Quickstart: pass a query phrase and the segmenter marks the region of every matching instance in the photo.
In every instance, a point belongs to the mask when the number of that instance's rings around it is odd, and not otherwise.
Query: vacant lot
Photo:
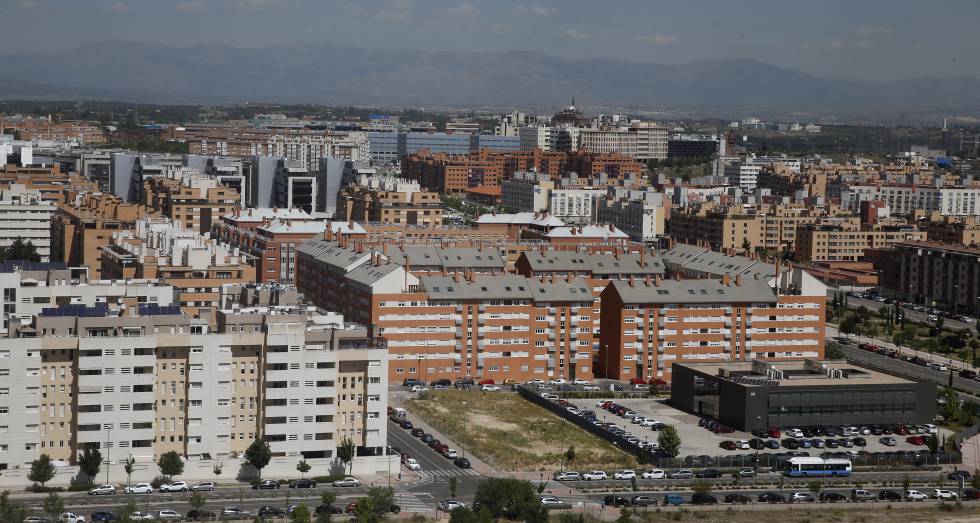
[[[568,448],[574,445],[575,457],[569,468],[577,470],[596,468],[632,467],[636,465],[634,456],[624,452],[514,394],[498,393],[487,394],[469,391],[435,391],[426,399],[415,399],[406,403],[407,409],[496,469],[508,471],[550,471],[558,469]]]

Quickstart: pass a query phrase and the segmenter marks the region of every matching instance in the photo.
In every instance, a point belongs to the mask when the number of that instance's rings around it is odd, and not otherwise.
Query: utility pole
[[[109,476],[110,470],[110,455],[111,441],[110,443],[111,435],[111,427],[107,427],[106,452],[106,484],[110,484]]]

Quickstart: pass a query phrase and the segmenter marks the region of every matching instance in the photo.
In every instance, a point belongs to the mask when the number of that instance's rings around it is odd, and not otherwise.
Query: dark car
[[[903,497],[901,493],[893,490],[881,490],[878,494],[878,499],[886,501],[902,501]]]
[[[631,503],[630,499],[622,496],[616,495],[606,495],[603,499],[603,506],[611,506],[616,507],[629,506]]]
[[[90,521],[112,521],[116,518],[112,513],[105,511],[97,511],[92,513],[90,517]]]
[[[845,502],[849,499],[846,496],[840,493],[827,491],[820,494],[819,498],[821,502]]]
[[[408,430],[413,429],[414,426],[411,421],[407,420],[402,420],[399,424],[402,429]]]
[[[425,433],[423,429],[419,428],[413,428],[410,433],[413,437],[422,437]]]
[[[964,481],[968,481],[971,477],[971,475],[968,471],[964,470],[954,470],[947,475],[947,479],[953,481],[959,481],[961,477]]]
[[[779,493],[773,492],[765,492],[758,495],[758,502],[779,503],[785,503],[785,496]]]
[[[253,485],[253,489],[279,489],[280,485],[277,481],[273,480],[262,480],[262,481]]]
[[[656,506],[657,502],[656,498],[648,495],[640,495],[632,497],[631,504],[633,506],[645,507],[650,506]]]
[[[781,442],[782,446],[787,449],[794,450],[799,448],[799,443],[796,439],[792,438],[784,438]]]
[[[431,434],[425,433],[420,438],[420,440],[424,443],[428,444],[431,442],[435,440],[435,439]]]
[[[460,468],[467,469],[471,467],[471,463],[468,459],[463,457],[459,457],[454,460],[453,463],[456,466]]]
[[[216,519],[218,515],[212,512],[207,511],[203,510],[197,510],[195,509],[188,512],[185,517],[186,520],[190,520],[203,521]]]
[[[317,485],[316,481],[309,479],[300,479],[293,482],[290,486],[292,488],[315,488]]]
[[[747,504],[750,502],[750,498],[744,494],[736,493],[732,493],[725,495],[723,499],[724,503],[735,504]]]
[[[723,477],[720,471],[716,469],[706,469],[697,473],[696,473],[695,477],[700,478],[706,478],[708,479],[719,478]]]
[[[437,379],[430,382],[430,386],[441,386],[448,387],[453,385],[452,381],[448,379]]]
[[[962,499],[980,499],[980,490],[972,488],[968,488],[963,491]]]
[[[717,504],[717,498],[709,494],[703,493],[694,493],[691,498],[691,503],[697,505]]]
[[[766,448],[766,440],[758,438],[754,438],[749,441],[749,445],[751,449],[758,450]]]
[[[780,448],[780,443],[778,440],[772,439],[774,440],[767,440],[766,443],[766,448],[770,449],[775,450]]]
[[[285,517],[286,513],[283,510],[276,507],[268,506],[262,506],[257,512],[258,517]]]
[[[342,514],[344,510],[340,507],[332,505],[324,505],[322,504],[317,506],[315,510],[315,514]]]

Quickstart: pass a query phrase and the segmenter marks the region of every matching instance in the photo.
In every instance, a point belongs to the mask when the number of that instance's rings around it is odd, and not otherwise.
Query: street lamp
[[[757,442],[756,446],[755,459],[755,472],[758,476],[759,466],[759,460],[760,446]],[[757,415],[757,429],[759,430],[759,434],[761,435],[762,427],[762,417]]]
[[[111,436],[111,427],[107,427],[106,450],[106,484],[110,484],[109,476],[110,470],[110,452],[111,444],[110,440]]]

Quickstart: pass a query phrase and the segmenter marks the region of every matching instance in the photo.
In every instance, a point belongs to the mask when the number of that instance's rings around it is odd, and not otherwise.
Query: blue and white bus
[[[849,476],[852,471],[852,464],[850,460],[842,459],[825,459],[817,457],[795,457],[786,461],[783,470],[786,475],[794,477],[840,476]]]

